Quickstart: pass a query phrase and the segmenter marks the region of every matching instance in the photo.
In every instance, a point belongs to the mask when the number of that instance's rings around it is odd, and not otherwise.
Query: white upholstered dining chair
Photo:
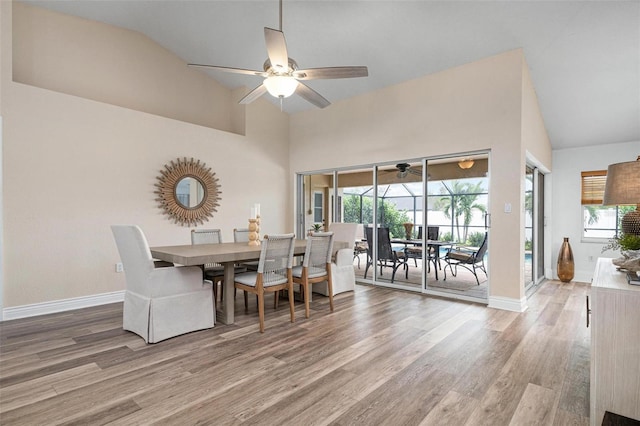
[[[169,267],[155,268],[146,238],[141,229],[135,225],[113,225],[111,227],[124,268],[126,283],[123,313],[123,329],[139,334],[148,343],[155,343],[179,335],[198,330],[214,327],[214,304],[211,285],[204,282],[201,268],[196,266],[184,267]]]
[[[352,223],[332,223],[329,228],[329,231],[334,233],[334,242],[346,242],[348,247],[338,250],[333,258],[331,268],[333,295],[341,293],[355,290],[355,272],[353,264],[354,260],[354,249],[358,228],[358,224]],[[318,283],[313,286],[313,292],[328,296],[329,292],[327,283]]]

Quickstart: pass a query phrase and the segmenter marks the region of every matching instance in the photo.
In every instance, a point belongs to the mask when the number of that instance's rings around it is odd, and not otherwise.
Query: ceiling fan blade
[[[262,71],[253,70],[236,68],[210,65],[200,64],[188,64],[188,66],[195,67],[200,67],[204,68],[217,70],[234,73],[253,75],[262,76],[267,75]]]
[[[301,80],[318,79],[334,79],[349,78],[364,77],[368,76],[368,68],[365,66],[345,66],[341,67],[332,67],[316,68],[297,70],[292,75],[297,79]]]
[[[266,27],[264,29],[266,46],[270,62],[275,71],[281,70],[284,72],[288,71],[288,56],[285,39],[283,32]]]
[[[239,104],[248,104],[259,98],[261,96],[267,92],[267,88],[266,88],[263,83],[255,88],[242,98],[239,102]]]
[[[306,85],[302,83],[299,83],[295,92],[297,94],[307,101],[320,108],[324,108],[330,105],[331,103],[317,92]]]

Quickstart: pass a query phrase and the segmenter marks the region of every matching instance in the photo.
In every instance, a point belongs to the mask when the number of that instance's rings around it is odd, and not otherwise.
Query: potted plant
[[[626,269],[630,271],[640,271],[640,235],[638,235],[627,233],[622,233],[618,236],[614,236],[607,245],[603,247],[603,252],[607,250],[620,250],[622,256],[621,258],[613,259],[612,263],[622,269]]]
[[[617,235],[610,239],[608,244],[603,247],[602,252],[609,250],[620,250],[621,252],[634,251],[640,250],[640,235],[636,235],[627,233],[621,233],[619,236]]]

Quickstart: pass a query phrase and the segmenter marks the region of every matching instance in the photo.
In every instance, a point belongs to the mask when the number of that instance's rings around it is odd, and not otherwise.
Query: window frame
[[[581,242],[588,242],[601,243],[609,241],[614,236],[608,237],[598,237],[586,236],[587,228],[585,221],[586,214],[585,209],[591,206],[602,206],[606,184],[607,170],[594,170],[590,171],[581,171],[581,203],[582,225]],[[594,228],[603,231],[612,230],[614,235],[618,235],[620,230],[620,223],[617,219],[614,228]],[[609,206],[606,208],[614,208],[616,217],[619,218],[619,206]]]

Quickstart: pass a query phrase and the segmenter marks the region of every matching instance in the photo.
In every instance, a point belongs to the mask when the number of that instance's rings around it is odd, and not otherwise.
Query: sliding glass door
[[[544,279],[544,272],[545,268],[544,261],[544,174],[538,169],[531,165],[527,165],[525,172],[525,220],[524,275],[525,289],[530,290]]]
[[[442,158],[409,159],[397,162],[302,174],[298,176],[297,232],[307,232],[315,226],[327,230],[332,222],[358,223],[358,229],[354,243],[353,265],[357,281],[394,288],[472,300],[487,301],[488,287],[487,250],[475,261],[453,262],[447,257],[450,250],[471,254],[480,249],[489,230],[487,217],[489,196],[488,153],[474,153],[473,155]]]

